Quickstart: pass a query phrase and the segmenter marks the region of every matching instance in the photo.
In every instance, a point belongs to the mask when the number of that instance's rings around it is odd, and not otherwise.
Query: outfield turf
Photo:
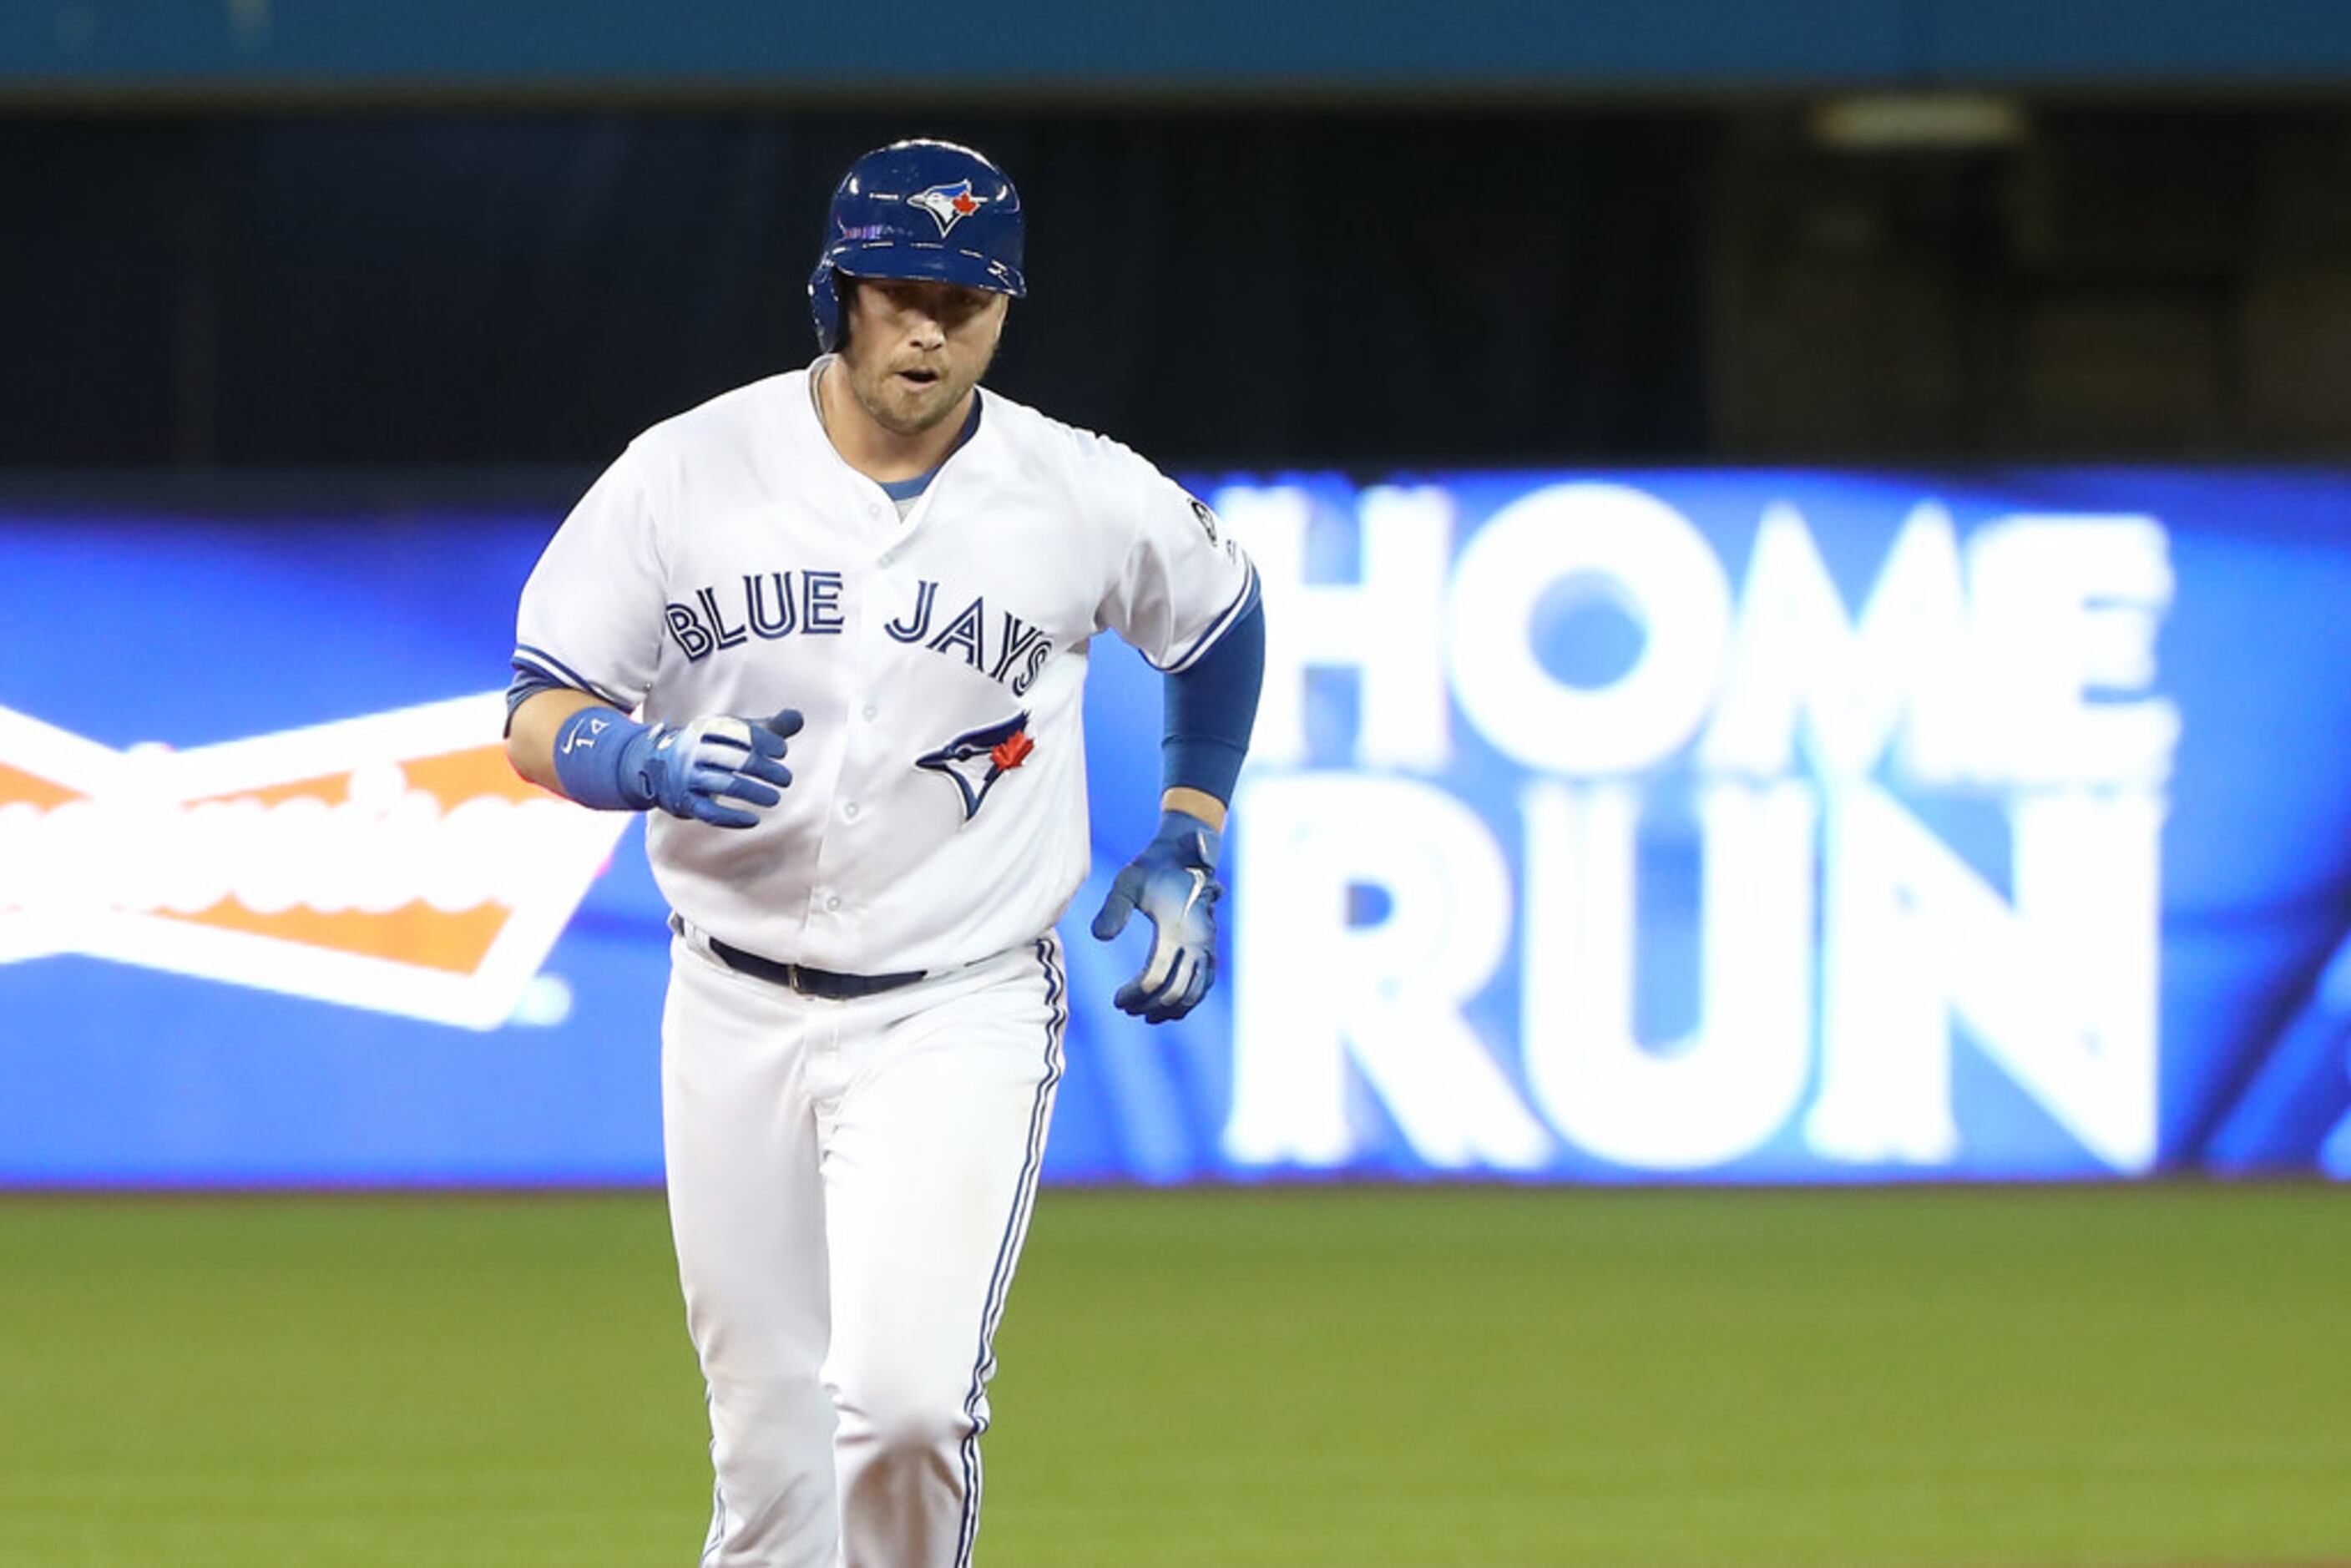
[[[1787,1192],[1283,1191],[1174,1195],[1047,1192],[1002,1337],[980,1561],[996,1568],[1306,1565],[2223,1564],[2351,1561],[2351,1192],[2179,1186],[2139,1189]],[[565,1568],[691,1563],[708,1510],[700,1385],[684,1342],[658,1197],[0,1199],[0,1565],[274,1568],[277,1564]]]

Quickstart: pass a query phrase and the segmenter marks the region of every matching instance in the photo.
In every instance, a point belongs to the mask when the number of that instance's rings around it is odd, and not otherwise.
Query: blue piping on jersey
[[[1161,668],[1164,674],[1178,674],[1195,662],[1221,638],[1259,599],[1259,580],[1253,562],[1249,562],[1245,584],[1235,600],[1182,654]]]
[[[507,730],[510,734],[513,720],[521,705],[542,691],[575,691],[580,689],[559,680],[545,672],[517,664],[517,674],[506,692]]]
[[[517,643],[512,664],[520,671],[553,676],[559,684],[589,693],[625,713],[633,709],[636,704],[624,702],[545,652],[530,645]]]
[[[955,1561],[956,1568],[970,1568],[977,1528],[982,1477],[978,1440],[987,1423],[980,1413],[987,1380],[996,1368],[991,1339],[1001,1317],[1013,1268],[1032,1210],[1054,1091],[1062,1071],[1061,1043],[1069,1015],[1058,937],[1050,931],[1034,945],[1046,981],[1047,1022],[1044,1069],[1032,1107],[1026,1152],[1012,1209],[1002,1235],[980,1327],[978,1353],[964,1411],[970,1427],[960,1446],[965,1493]]]

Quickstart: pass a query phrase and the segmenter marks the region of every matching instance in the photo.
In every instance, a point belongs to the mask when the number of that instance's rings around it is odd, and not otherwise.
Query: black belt
[[[779,962],[739,949],[713,937],[706,937],[711,952],[730,968],[817,998],[840,1000],[859,998],[900,988],[925,977],[926,970],[865,976],[834,973],[802,965]]]

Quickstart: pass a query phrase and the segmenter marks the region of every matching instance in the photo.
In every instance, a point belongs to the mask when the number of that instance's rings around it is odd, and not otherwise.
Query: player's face
[[[961,412],[966,399],[992,360],[1005,319],[1008,298],[998,293],[929,280],[862,280],[853,289],[849,340],[843,353],[850,385],[867,413],[884,429],[903,436],[919,435]]]

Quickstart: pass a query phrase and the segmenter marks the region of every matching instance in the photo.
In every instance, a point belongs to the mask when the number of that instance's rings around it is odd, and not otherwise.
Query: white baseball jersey
[[[757,719],[790,706],[807,718],[787,758],[795,780],[754,829],[726,830],[653,813],[649,854],[662,892],[685,919],[725,942],[779,960],[857,974],[946,969],[1029,942],[1058,919],[1089,869],[1081,698],[1090,638],[1113,630],[1162,671],[1182,671],[1213,645],[1252,600],[1255,569],[1207,508],[1127,447],[982,390],[980,421],[904,517],[880,485],[850,467],[829,442],[802,370],[756,382],[655,426],[634,441],[574,508],[532,573],[520,601],[517,654],[653,721],[677,723],[717,712]]]

